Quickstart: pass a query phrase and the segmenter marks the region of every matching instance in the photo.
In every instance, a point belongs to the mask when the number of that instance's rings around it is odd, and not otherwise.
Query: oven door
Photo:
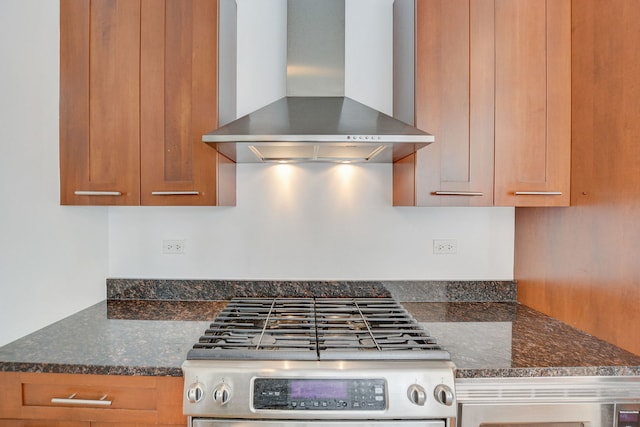
[[[333,420],[329,421],[317,420],[297,420],[293,421],[273,420],[242,420],[206,419],[199,418],[191,420],[191,427],[273,427],[277,426],[284,427],[335,427],[339,426],[352,427],[369,427],[373,426],[378,427],[445,427],[445,420],[428,420],[424,421],[408,420],[394,420],[374,421],[370,420],[362,421],[345,421]]]

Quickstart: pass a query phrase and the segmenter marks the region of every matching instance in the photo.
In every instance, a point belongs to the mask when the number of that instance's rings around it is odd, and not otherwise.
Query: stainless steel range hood
[[[239,163],[262,162],[391,162],[401,159],[434,141],[433,136],[406,123],[345,96],[345,4],[345,0],[287,0],[287,35],[286,96],[270,104],[225,125],[203,136],[202,140],[214,146],[219,152]],[[235,59],[232,48],[223,44],[228,37],[232,44],[235,37],[228,34],[235,30],[234,4],[221,2],[219,27],[221,32],[220,69],[234,69],[234,64],[224,64]],[[231,101],[225,106],[225,97],[220,96],[220,109],[235,105]],[[230,85],[221,81],[219,86],[223,95]],[[413,0],[402,2],[412,8]],[[412,97],[407,101],[413,103]]]

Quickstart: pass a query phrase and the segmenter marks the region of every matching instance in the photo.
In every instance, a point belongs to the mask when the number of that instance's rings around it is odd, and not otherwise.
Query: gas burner
[[[258,299],[232,299],[188,354],[188,359],[259,359],[300,360],[373,359],[410,359],[449,360],[449,354],[441,348],[402,306],[394,300],[386,298],[368,299],[334,298]]]

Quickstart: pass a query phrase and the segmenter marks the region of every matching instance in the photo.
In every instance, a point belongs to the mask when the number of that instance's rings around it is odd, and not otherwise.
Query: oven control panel
[[[387,389],[385,380],[381,378],[367,379],[358,378],[354,379],[342,378],[338,379],[312,378],[255,378],[253,382],[253,407],[257,410],[273,410],[302,411],[309,410],[332,411],[360,411],[383,410],[387,408]]]

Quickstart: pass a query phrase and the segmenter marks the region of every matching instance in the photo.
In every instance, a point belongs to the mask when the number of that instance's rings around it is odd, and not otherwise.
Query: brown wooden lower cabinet
[[[130,376],[55,374],[1,372],[0,377],[0,427],[56,427],[60,425],[76,427],[128,427],[186,425],[186,419],[182,414],[182,400],[183,378],[176,377]]]
[[[6,420],[0,419],[0,427],[143,427],[147,426],[164,427],[184,427],[187,423],[181,424],[152,424],[130,423],[116,422],[118,423],[94,422],[53,421],[43,420]]]
[[[40,421],[28,420],[6,420],[0,419],[0,427],[90,427],[91,424],[88,422],[80,422],[58,421],[46,421],[38,420]]]

